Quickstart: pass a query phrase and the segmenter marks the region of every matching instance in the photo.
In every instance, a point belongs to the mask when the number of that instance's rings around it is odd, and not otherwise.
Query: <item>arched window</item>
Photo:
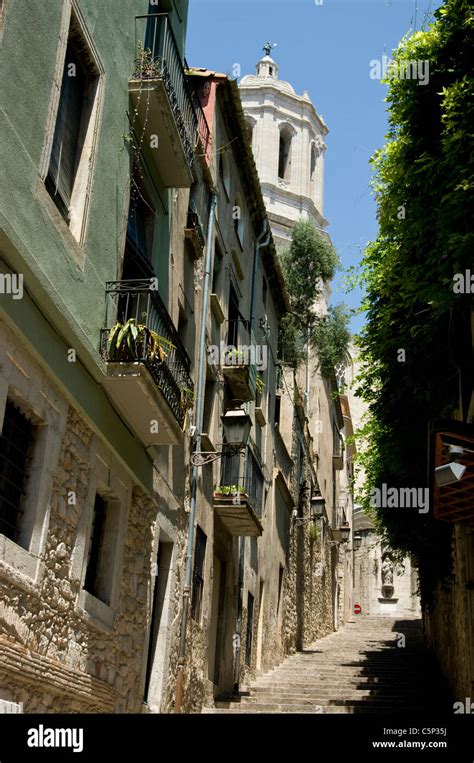
[[[316,171],[317,153],[316,146],[314,142],[312,142],[311,146],[310,169],[310,178],[311,182],[314,182],[316,177]]]
[[[288,126],[284,126],[280,131],[279,148],[278,177],[289,182],[291,175],[291,154],[292,134]]]
[[[255,124],[255,122],[251,117],[247,116],[245,120],[245,122],[248,133],[249,140],[252,141],[253,137],[253,132]]]

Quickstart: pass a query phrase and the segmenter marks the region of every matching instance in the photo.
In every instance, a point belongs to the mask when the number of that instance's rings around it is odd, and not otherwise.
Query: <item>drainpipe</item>
[[[244,580],[245,558],[245,537],[239,539],[239,574],[238,587],[237,610],[235,649],[234,692],[238,692],[240,679],[240,670],[242,630],[243,592]],[[261,249],[267,247],[270,241],[271,235],[267,219],[265,219],[262,232],[257,239],[254,252],[251,291],[249,328],[249,338],[251,341],[251,334],[255,320],[256,304],[256,284],[258,268],[259,255]],[[247,413],[250,413],[250,404],[247,404]]]
[[[205,268],[201,317],[199,352],[198,378],[195,407],[195,424],[196,430],[193,445],[193,452],[199,452],[201,448],[201,435],[204,407],[206,364],[206,328],[209,299],[215,219],[215,213],[217,202],[217,194],[213,191],[210,196],[210,211],[208,224]],[[183,591],[178,660],[178,667],[175,702],[175,713],[180,713],[182,704],[184,690],[186,637],[192,579],[197,487],[199,474],[199,467],[193,466],[190,495],[190,508],[188,524],[188,534],[185,564],[185,577]]]

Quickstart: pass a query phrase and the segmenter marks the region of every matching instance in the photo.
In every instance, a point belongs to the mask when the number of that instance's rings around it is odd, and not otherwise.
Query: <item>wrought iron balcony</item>
[[[159,13],[139,16],[135,18],[136,55],[134,72],[128,86],[133,108],[132,128],[139,137],[140,144],[146,147],[159,172],[163,184],[168,187],[190,187],[193,181],[194,165],[194,153],[199,140],[204,154],[207,150],[209,142],[209,128],[200,103],[189,83],[168,14]]]
[[[106,283],[106,314],[105,327],[101,333],[101,354],[108,365],[108,375],[105,384],[115,402],[139,434],[142,440],[150,444],[173,444],[180,441],[188,410],[193,400],[193,384],[190,374],[190,361],[166,308],[156,289],[156,279],[112,281]]]
[[[256,399],[257,370],[257,364],[262,364],[264,357],[258,358],[259,349],[252,331],[250,331],[246,320],[240,318],[227,321],[227,343],[223,358],[223,374],[230,387],[235,398],[245,402]]]
[[[263,474],[256,457],[248,446],[245,452],[222,459],[220,479],[214,490],[214,509],[231,534],[238,536],[251,536],[256,537],[262,535],[263,529],[261,522],[264,485]]]

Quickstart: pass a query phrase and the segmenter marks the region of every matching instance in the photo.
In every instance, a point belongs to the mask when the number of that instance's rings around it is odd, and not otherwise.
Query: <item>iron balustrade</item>
[[[226,341],[227,345],[225,354],[223,358],[223,365],[228,366],[247,366],[249,370],[249,383],[254,395],[256,392],[257,368],[264,371],[266,363],[262,346],[257,347],[256,339],[253,332],[249,327],[249,322],[242,318],[227,320]]]
[[[251,448],[247,446],[245,452],[234,455],[228,455],[221,462],[220,480],[216,488],[216,494],[225,498],[230,498],[237,503],[247,501],[259,520],[262,515],[262,507],[264,484],[264,477],[258,461]],[[226,450],[225,444],[222,450]]]
[[[108,342],[110,331],[117,322],[124,324],[131,319],[135,319],[138,324],[142,324],[165,340],[162,345],[165,353],[164,359],[157,357],[150,357],[149,347],[145,341],[139,344],[136,357],[128,362],[141,362],[146,366],[179,424],[183,427],[186,414],[186,402],[193,393],[193,383],[190,373],[190,360],[164,304],[155,287],[156,279],[110,281],[106,283],[106,326],[101,333],[101,356],[108,362],[116,362],[116,357],[109,357]]]
[[[168,14],[160,13],[135,16],[135,48],[137,52],[135,63],[134,78],[143,80],[161,78],[163,81],[189,166],[194,168],[194,154],[197,138],[201,141],[204,151],[207,152],[210,136],[210,130],[199,100],[189,83]]]

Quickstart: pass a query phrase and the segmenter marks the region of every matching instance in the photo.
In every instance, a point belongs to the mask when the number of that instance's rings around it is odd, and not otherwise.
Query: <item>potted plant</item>
[[[123,324],[118,321],[110,331],[107,342],[107,357],[110,362],[131,362],[148,359],[161,364],[166,359],[167,353],[175,348],[173,344],[150,329],[144,324],[139,324],[135,318],[130,318]]]

